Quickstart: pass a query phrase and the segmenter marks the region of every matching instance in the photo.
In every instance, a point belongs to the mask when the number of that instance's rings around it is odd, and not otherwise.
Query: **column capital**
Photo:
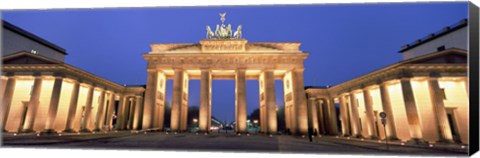
[[[238,68],[234,71],[238,73],[239,72],[246,72],[246,68]]]
[[[6,76],[9,78],[13,78],[15,76],[15,72],[6,72],[5,75]]]
[[[31,75],[36,78],[41,78],[42,76],[41,72],[35,72]]]
[[[299,72],[304,72],[305,68],[301,67],[302,68],[296,68],[292,69],[292,71]]]
[[[260,71],[265,72],[272,72],[276,69],[270,68],[264,68]]]
[[[205,71],[210,72],[211,71],[210,68],[202,67],[201,66],[200,71],[205,72]]]
[[[52,76],[54,76],[55,78],[62,77],[60,78],[65,78],[66,77],[64,73],[56,72],[54,72]]]
[[[153,73],[158,71],[159,70],[153,69],[147,69],[147,73]]]
[[[436,78],[434,79],[439,78],[441,77],[441,74],[438,72],[433,72],[429,73],[429,78]]]
[[[179,72],[185,70],[182,68],[173,68],[173,69],[175,72]]]

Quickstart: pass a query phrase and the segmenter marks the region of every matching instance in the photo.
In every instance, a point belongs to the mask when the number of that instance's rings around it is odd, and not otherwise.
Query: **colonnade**
[[[84,132],[112,130],[113,118],[116,117],[116,129],[130,129],[137,128],[141,117],[140,111],[143,99],[138,95],[126,95],[121,91],[112,90],[91,82],[74,78],[71,78],[59,73],[44,73],[33,73],[33,75],[24,75],[12,73],[2,76],[2,83],[7,83],[2,88],[0,94],[2,96],[1,125],[3,131],[16,132],[38,132],[45,133],[68,132]]]
[[[468,143],[468,134],[463,131],[468,131],[468,117],[462,116],[468,112],[467,82],[465,77],[448,77],[430,76],[428,77],[404,77],[397,79],[390,80],[371,85],[345,91],[340,91],[337,96],[332,96],[333,92],[330,92],[330,96],[317,97],[313,94],[309,95],[309,105],[312,113],[310,119],[313,123],[311,127],[316,128],[322,133],[325,133],[324,128],[328,129],[328,124],[336,122],[337,118],[325,116],[335,111],[324,113],[319,111],[326,110],[323,106],[334,107],[337,101],[339,108],[339,117],[342,136],[357,137],[376,139],[385,139],[384,128],[380,120],[379,113],[383,111],[387,114],[386,135],[389,139],[405,141],[450,142],[457,142]],[[328,104],[333,102],[333,106]],[[314,111],[318,112],[315,116]]]

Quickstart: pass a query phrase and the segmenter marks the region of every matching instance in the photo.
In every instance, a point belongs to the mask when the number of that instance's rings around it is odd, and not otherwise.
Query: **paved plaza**
[[[438,145],[430,147],[427,145],[414,145],[408,144],[404,145],[394,142],[390,145],[388,150],[383,142],[354,139],[340,138],[328,136],[316,137],[313,142],[309,142],[309,138],[283,135],[276,135],[270,136],[261,134],[243,135],[238,136],[233,133],[214,133],[209,135],[190,133],[180,133],[146,132],[141,131],[137,132],[118,131],[120,132],[115,132],[88,134],[75,134],[50,135],[22,134],[4,133],[2,139],[4,147],[31,147],[54,148],[110,149],[152,150],[216,151],[253,152],[261,152],[302,153],[343,154],[362,154],[366,155],[370,154],[381,155],[426,155],[449,156],[459,156],[466,155],[468,147],[462,147],[459,145],[444,146]]]

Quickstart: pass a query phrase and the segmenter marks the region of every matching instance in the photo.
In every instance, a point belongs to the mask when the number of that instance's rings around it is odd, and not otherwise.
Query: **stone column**
[[[90,129],[88,129],[88,125],[91,113],[92,108],[93,96],[94,90],[94,86],[92,85],[90,85],[87,96],[87,99],[85,109],[85,114],[83,119],[81,123],[81,126],[80,131],[83,132],[90,132]]]
[[[129,100],[127,98],[129,97],[122,95],[120,95],[119,104],[118,103],[117,114],[116,129],[119,130],[123,130],[125,126],[125,108],[128,103],[129,105]]]
[[[277,126],[276,107],[275,92],[274,77],[273,70],[265,70],[263,73],[264,81],[264,85],[265,107],[266,105],[265,112],[266,116],[265,120],[267,127],[266,125],[267,130],[266,128],[267,133],[274,134],[277,132]]]
[[[420,127],[419,118],[413,91],[410,80],[409,78],[403,78],[405,79],[401,79],[401,85],[404,103],[405,105],[407,117],[410,128],[410,134],[413,139],[420,139],[422,136],[422,131]]]
[[[134,120],[134,116],[137,105],[138,107],[137,103],[138,104],[136,100],[136,97],[132,97],[132,104],[129,109],[129,113],[128,111],[129,115],[128,124],[128,129],[132,130],[133,128]]]
[[[349,124],[348,113],[347,106],[345,102],[344,96],[339,96],[340,108],[340,115],[342,128],[342,132],[343,136],[350,136],[350,128]]]
[[[183,81],[184,79],[183,70],[176,69],[175,72],[173,87],[172,99],[171,116],[171,121],[170,128],[171,126],[171,131],[178,131],[180,130],[181,118],[180,120],[181,114],[182,99]]]
[[[60,98],[62,87],[63,81],[63,77],[61,76],[56,76],[54,82],[54,84],[51,96],[49,108],[48,115],[44,132],[47,133],[54,133],[56,132],[54,128],[54,123],[57,115]]]
[[[186,131],[188,127],[187,128],[188,120],[188,92],[189,78],[187,73],[185,71],[183,74],[183,85],[181,98],[182,102],[180,111],[181,111],[180,125],[181,131]]]
[[[145,93],[144,103],[143,108],[144,106],[143,113],[143,118],[142,123],[143,129],[146,129],[153,128],[154,124],[154,120],[155,116],[154,117],[155,111],[155,98],[158,76],[158,72],[155,70],[148,70],[147,83]]]
[[[208,69],[202,69],[201,72],[201,76],[200,85],[201,83],[200,92],[200,99],[199,118],[199,130],[202,132],[208,132],[209,130],[208,122],[210,122],[212,118],[209,118],[210,109],[209,105],[211,96],[210,95],[210,91],[211,83],[210,79],[211,79],[210,75],[211,75]]]
[[[396,131],[393,114],[392,108],[390,102],[389,94],[386,83],[382,83],[380,86],[380,90],[382,105],[383,110],[387,115],[387,119],[386,130],[388,138],[391,139],[395,140],[397,139],[396,135]],[[378,118],[380,118],[379,116]]]
[[[329,128],[329,134],[334,135],[338,135],[338,126],[337,122],[338,116],[337,118],[335,103],[334,98],[333,98],[325,100],[325,101],[329,102],[326,104],[327,106],[329,117],[328,115],[329,122],[328,120]]]
[[[441,89],[439,85],[438,78],[436,77],[430,77],[428,83],[430,92],[430,96],[434,107],[434,111],[439,131],[439,133],[441,136],[441,140],[444,141],[449,142],[453,142],[453,138],[451,132],[450,126],[448,122],[447,116],[444,103],[444,97]]]
[[[366,121],[368,133],[370,138],[374,139],[378,138],[377,134],[375,130],[374,117],[372,98],[370,93],[368,89],[363,89],[363,93],[365,106],[366,112],[366,118],[365,123]]]
[[[113,91],[110,96],[110,100],[109,103],[110,105],[108,106],[107,113],[107,120],[106,124],[107,124],[109,130],[113,129],[112,128],[113,121],[113,117],[115,106],[115,97],[116,95]]]
[[[3,97],[5,93],[6,88],[6,84],[8,80],[8,77],[2,76],[1,75],[0,90],[0,97],[4,98]]]
[[[307,134],[308,132],[308,122],[307,105],[305,92],[304,87],[304,80],[303,75],[304,69],[302,68],[300,69],[298,68],[292,71],[292,80],[294,91],[293,89],[296,104],[295,107],[295,112],[294,116],[297,117],[296,120],[297,121],[296,126],[300,134]]]
[[[246,96],[246,73],[245,69],[238,69],[236,73],[236,112],[236,131],[239,132],[243,133],[247,132],[247,117]],[[276,127],[271,128],[275,128],[275,132],[276,131]],[[273,71],[272,74],[273,76]]]
[[[324,114],[324,112],[325,106],[322,104],[326,104],[319,98],[317,99],[315,99],[315,101],[317,104],[317,110],[318,123],[319,121],[318,126],[319,126],[317,130],[318,133],[321,134],[325,134],[326,132],[326,124],[325,122],[326,118]]]
[[[2,110],[0,110],[1,114],[2,113],[1,117],[2,121],[1,120],[2,126],[1,124],[2,131],[5,131],[5,128],[6,122],[8,118],[10,108],[16,83],[16,79],[15,79],[13,74],[8,74],[8,79],[5,87],[6,87],[5,93],[4,93],[2,101]]]
[[[355,94],[352,92],[350,92],[351,113],[353,129],[353,136],[356,137],[361,137],[361,131],[359,115],[358,107],[358,103],[356,99]]]
[[[94,131],[101,131],[102,125],[101,127],[102,123],[103,117],[102,117],[104,113],[104,106],[105,102],[104,104],[105,96],[105,91],[103,88],[100,93],[99,102],[99,106],[96,108],[98,108],[97,113],[95,119],[95,127]]]
[[[69,110],[67,118],[66,126],[64,131],[62,132],[72,133],[70,132],[75,132],[72,127],[74,118],[75,118],[75,114],[76,112],[78,99],[80,87],[80,85],[77,80],[73,80],[73,86],[71,94],[71,97],[69,105]]]
[[[139,130],[142,120],[141,119],[141,111],[143,111],[143,105],[142,100],[144,99],[140,96],[136,96],[136,103],[133,121],[133,129],[135,130]]]
[[[313,128],[312,129],[312,131],[317,131],[317,133],[320,133],[319,124],[320,123],[317,115],[318,115],[317,105],[316,98],[312,97],[309,97],[309,117],[310,123],[309,127]]]
[[[30,93],[30,99],[28,104],[28,108],[25,120],[24,119],[23,130],[20,129],[19,131],[26,132],[34,132],[33,129],[35,119],[38,109],[39,103],[39,99],[41,94],[42,82],[42,77],[40,74],[36,74],[35,77],[33,86]]]

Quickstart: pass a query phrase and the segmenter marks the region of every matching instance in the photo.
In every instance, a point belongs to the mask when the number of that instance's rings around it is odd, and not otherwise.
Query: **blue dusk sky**
[[[304,79],[305,86],[332,86],[352,79],[402,60],[402,56],[398,52],[401,46],[455,23],[468,16],[468,2],[456,2],[454,3],[400,3],[321,5],[267,6],[214,7],[136,8],[104,9],[68,9],[44,10],[3,11],[2,18],[7,21],[62,47],[67,50],[66,63],[120,84],[135,85],[143,85],[146,81],[146,62],[141,55],[150,52],[149,45],[155,43],[197,43],[206,36],[205,26],[209,25],[213,28],[220,22],[218,13],[227,12],[226,23],[231,23],[234,30],[241,23],[243,27],[243,37],[250,42],[302,42],[301,49],[310,54],[304,63],[305,68]],[[235,82],[231,80],[214,80],[212,92],[212,115],[222,120],[234,121]],[[247,80],[247,113],[259,107],[258,80]],[[199,80],[190,80],[189,106],[198,106],[200,85]],[[276,98],[278,106],[283,106],[283,89],[281,81],[275,81]],[[167,101],[171,102],[172,81],[167,81]]]

